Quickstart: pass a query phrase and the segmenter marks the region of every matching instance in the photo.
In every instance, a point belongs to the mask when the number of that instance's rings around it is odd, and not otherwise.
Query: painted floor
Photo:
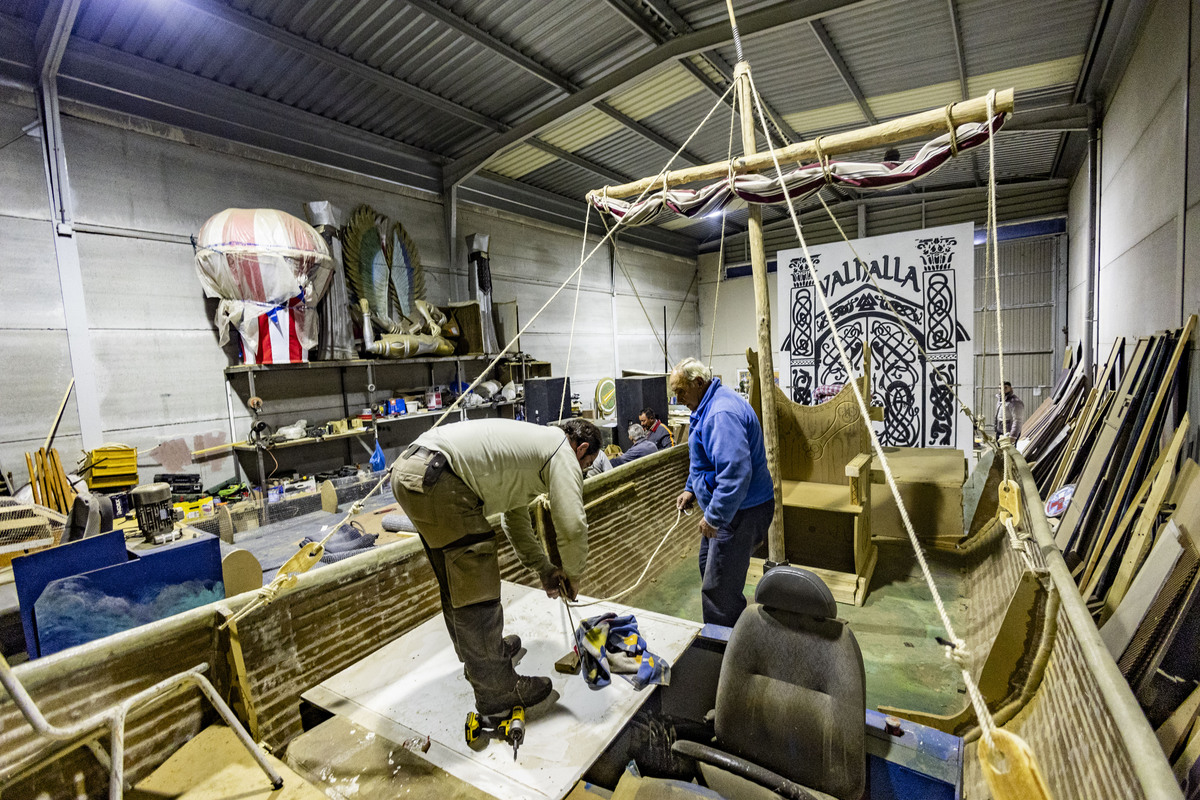
[[[878,566],[863,608],[838,604],[839,615],[849,623],[863,653],[866,676],[866,700],[869,708],[886,705],[934,713],[957,711],[966,701],[958,672],[944,656],[944,650],[935,639],[946,635],[911,550],[906,543],[880,542]],[[622,600],[629,605],[701,622],[700,583],[696,549],[658,577]],[[962,578],[956,565],[935,552],[927,555],[934,580],[956,626],[965,622],[965,602],[962,598]],[[746,598],[753,598],[754,584],[746,585]]]
[[[869,708],[885,705],[940,714],[958,712],[967,701],[959,673],[945,657],[943,648],[935,639],[946,636],[912,550],[905,540],[880,541],[878,563],[864,607],[838,605],[839,615],[849,623],[863,653],[866,676],[866,701]],[[701,621],[700,582],[696,547],[661,575],[624,599],[631,605],[692,620]],[[967,607],[964,579],[953,555],[927,552],[927,558],[934,581],[956,628],[965,627]],[[972,518],[989,464],[981,463],[964,484],[964,521]],[[744,592],[749,600],[753,597],[754,584],[749,584]]]

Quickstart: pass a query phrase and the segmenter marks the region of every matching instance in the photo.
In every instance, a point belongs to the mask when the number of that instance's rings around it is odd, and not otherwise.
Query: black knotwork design
[[[793,288],[791,352],[801,356],[811,356],[813,351],[813,345],[810,333],[813,306],[811,290],[807,288]]]
[[[953,237],[936,237],[917,240],[916,247],[920,252],[926,271],[946,269],[950,266],[954,253],[953,249],[957,244],[957,239]]]
[[[811,375],[805,370],[798,366],[793,366],[791,371],[792,383],[792,400],[798,404],[809,405],[812,400],[812,396]]]
[[[914,388],[900,379],[887,384],[885,391],[885,426],[881,443],[891,446],[918,446],[919,410],[916,406]]]
[[[955,346],[954,292],[949,280],[954,273],[930,273],[926,286],[927,328],[927,349],[931,351],[953,350]]]
[[[848,378],[844,368],[833,337],[827,334],[818,340],[820,348],[820,359],[818,370],[817,385],[846,382]],[[838,328],[837,331],[846,349],[851,365],[861,363],[862,345],[864,332],[862,323],[857,321]]]
[[[928,445],[950,445],[954,444],[955,422],[955,413],[953,395],[946,382],[954,383],[956,379],[956,365],[951,363],[935,365],[929,364],[928,380],[931,387],[930,391],[931,421]]]

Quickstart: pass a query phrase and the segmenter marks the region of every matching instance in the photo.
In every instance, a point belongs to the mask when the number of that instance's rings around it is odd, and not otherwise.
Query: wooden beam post
[[[774,492],[774,512],[768,535],[768,555],[771,562],[786,563],[782,511],[782,496],[779,472],[777,421],[775,406],[773,351],[767,268],[765,255],[761,205],[750,203],[748,230],[756,313],[758,367],[763,389],[761,393],[762,422],[768,468],[771,475]],[[739,107],[744,156],[749,157],[756,153],[754,107],[749,78],[749,64],[743,60],[736,65],[734,72]]]

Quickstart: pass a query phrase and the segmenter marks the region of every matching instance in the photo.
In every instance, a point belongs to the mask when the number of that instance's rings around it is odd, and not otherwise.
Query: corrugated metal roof
[[[640,120],[692,95],[705,92],[704,88],[698,79],[684,69],[677,61],[670,66],[656,73],[650,78],[623,92],[613,95],[607,102],[619,111],[636,120]]]
[[[543,0],[534,8],[525,0],[434,0],[440,7],[423,9],[406,0],[177,0],[171,3],[84,0],[72,36],[151,62],[283,104],[353,128],[456,159],[496,137],[495,128],[515,125],[566,96],[562,83],[583,88],[652,48],[672,30],[649,4],[630,3],[631,10],[645,19],[644,31],[605,2]],[[1019,109],[1070,104],[1101,4],[1100,0],[955,0],[971,95],[1015,85]],[[856,4],[819,20],[873,113],[883,120],[960,99],[959,71],[946,0],[885,0]],[[863,125],[865,116],[809,23],[800,21],[745,37],[745,51],[763,99],[796,131],[809,138]],[[678,61],[666,60],[639,81],[603,98],[615,108],[673,144],[683,144],[718,98]],[[586,106],[535,132],[538,139],[597,164],[596,169],[639,177],[657,172],[670,153],[606,114]],[[572,199],[606,182],[597,173],[528,145],[517,145],[491,158],[484,169]],[[1062,150],[1062,133],[1003,134],[997,140],[997,178],[1004,180],[1047,178]],[[720,161],[729,150],[729,112],[720,108],[687,147],[699,160]],[[952,163],[921,184],[925,188],[972,185],[987,177],[986,157],[978,154]],[[659,0],[695,29],[727,22],[723,0]],[[0,14],[35,29],[45,9],[40,0],[0,0]],[[725,86],[725,76],[702,55],[687,58],[714,86]],[[719,231],[708,220],[671,226],[703,240]],[[738,0],[739,16],[776,5],[778,0]],[[728,68],[737,60],[732,43],[710,52]],[[374,81],[362,75],[363,65],[380,73]],[[879,159],[879,151],[855,155],[858,160]],[[402,81],[413,88],[402,93],[391,81]],[[905,157],[918,146],[910,143],[900,149]]]
[[[865,95],[871,97],[899,92],[911,88],[958,80],[958,71],[949,13],[945,0],[894,0],[886,3],[868,4],[829,16],[823,22],[832,40]],[[905,111],[924,107],[916,104]],[[954,99],[961,99],[956,90]]]

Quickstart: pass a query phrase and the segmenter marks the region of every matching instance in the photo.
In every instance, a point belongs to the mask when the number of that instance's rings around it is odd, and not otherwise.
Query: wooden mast
[[[782,496],[779,472],[777,421],[775,405],[773,354],[768,281],[763,234],[761,206],[752,202],[748,207],[749,222],[748,235],[754,292],[757,336],[757,353],[761,390],[762,423],[767,463],[772,480],[774,496],[773,516],[767,539],[769,561],[777,564],[786,563],[782,509]],[[739,109],[744,156],[748,158],[756,154],[756,139],[749,62],[742,60],[735,65],[734,74]]]

